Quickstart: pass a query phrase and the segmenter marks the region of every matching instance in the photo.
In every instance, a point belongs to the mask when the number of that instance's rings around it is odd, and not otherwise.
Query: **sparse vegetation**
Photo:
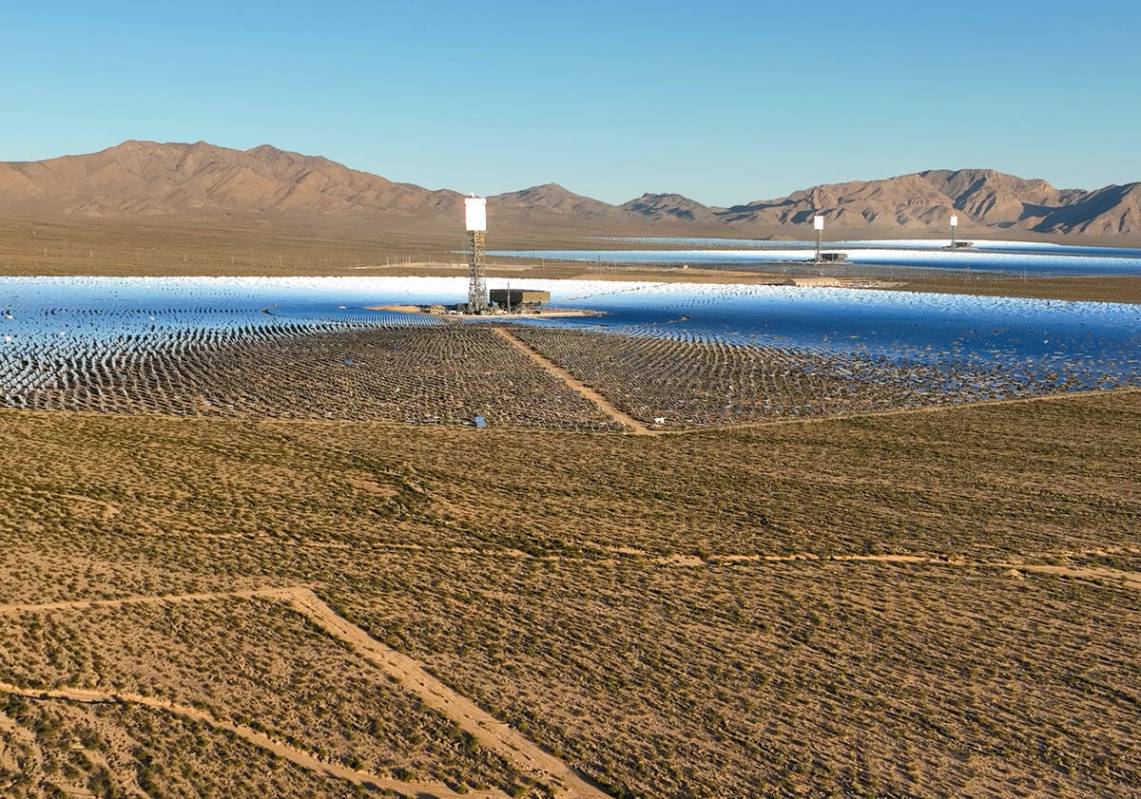
[[[1141,639],[1137,591],[1053,578],[1014,578],[999,570],[825,562],[664,568],[634,557],[602,562],[528,561],[421,554],[404,559],[402,571],[336,591],[351,617],[390,637],[433,669],[551,749],[585,765],[591,775],[634,796],[770,796],[793,788],[810,796],[1007,794],[1048,789],[1054,795],[1128,796],[1141,786],[1130,729],[1137,718],[1129,676]]]
[[[439,783],[480,787],[499,782],[506,791],[514,770],[495,756],[467,744],[447,720],[422,709],[411,695],[389,685],[385,673],[359,660],[282,603],[258,599],[221,599],[209,602],[160,606],[138,605],[40,612],[35,625],[28,625],[28,615],[0,617],[0,630],[6,645],[0,656],[0,683],[47,688],[65,687],[136,693],[199,708],[215,717],[256,729],[326,760],[379,775],[396,768]]]
[[[1137,717],[1130,676],[1141,647],[1136,590],[1112,575],[1137,570],[1141,394],[1127,392],[1035,402],[653,437],[411,427],[380,423],[0,412],[0,604],[309,584],[339,613],[619,796],[868,795],[1046,792],[1066,796],[1130,796],[1141,786],[1132,735]],[[30,688],[72,687],[135,692],[198,707],[344,765],[407,779],[541,797],[545,790],[279,601],[235,598],[185,604],[3,612],[2,681]],[[0,694],[1,792],[38,797],[88,784],[109,795],[139,787],[156,795],[255,790],[262,796],[355,796],[359,788],[291,765],[206,726],[137,706],[79,705]],[[947,562],[829,561],[847,554],[921,556]],[[61,728],[82,745],[89,766],[61,740]],[[1060,575],[1010,568],[1017,563],[1053,565]],[[756,559],[799,554],[823,558],[807,562]],[[1113,570],[1066,576],[1065,568]]]

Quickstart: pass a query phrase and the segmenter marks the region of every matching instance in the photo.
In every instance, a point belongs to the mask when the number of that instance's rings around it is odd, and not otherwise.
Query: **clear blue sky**
[[[928,168],[985,166],[1082,188],[1141,179],[1141,1],[1102,0],[1084,3],[1022,0],[805,3],[636,1],[486,2],[63,2],[11,0],[0,16],[0,160],[27,160],[101,149],[128,138],[210,142],[242,149],[264,143],[330,158],[398,180],[490,194],[550,181],[609,201],[624,201],[644,191],[677,191],[707,203],[728,204],[778,195],[819,182],[880,177]]]

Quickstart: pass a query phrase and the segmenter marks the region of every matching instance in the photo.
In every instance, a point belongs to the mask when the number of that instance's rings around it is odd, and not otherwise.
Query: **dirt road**
[[[433,677],[415,660],[380,643],[329,607],[307,585],[193,594],[125,597],[120,599],[67,601],[37,604],[0,604],[0,613],[38,612],[73,609],[79,610],[130,604],[154,604],[208,601],[235,598],[260,598],[284,601],[329,634],[349,645],[358,655],[381,668],[425,704],[456,723],[484,747],[498,753],[520,770],[549,786],[557,795],[577,799],[606,799],[609,795],[593,786],[573,768]],[[0,684],[0,692],[17,693],[24,696],[87,702],[126,701],[160,709],[234,732],[252,743],[275,752],[300,765],[325,772],[362,785],[370,783],[402,793],[427,796],[452,797],[457,795],[444,787],[416,785],[370,775],[322,761],[249,728],[216,719],[199,710],[140,695],[107,693],[77,689],[40,690]],[[468,793],[464,796],[506,796],[500,792]]]
[[[505,723],[496,719],[469,699],[455,692],[430,674],[415,660],[380,643],[334,611],[311,591],[303,588],[292,592],[291,604],[329,634],[348,644],[363,657],[381,668],[396,679],[407,690],[415,694],[427,705],[453,721],[484,747],[500,754],[523,771],[537,776],[560,796],[609,799],[609,795],[590,784],[576,771]]]
[[[108,599],[92,599],[63,601],[37,604],[17,603],[0,605],[0,614],[18,613],[27,611],[40,612],[56,610],[85,609],[120,606],[126,604],[157,604],[214,601],[233,598],[249,598],[260,597],[267,598],[288,599],[296,588],[291,586],[282,588],[274,587],[256,588],[214,592],[165,595],[142,595]]]
[[[601,394],[580,381],[572,374],[527,345],[513,334],[509,329],[502,327],[492,327],[493,331],[543,369],[599,408],[602,412],[635,435],[646,435],[654,433],[645,424],[620,410]]]
[[[485,748],[499,754],[521,771],[550,787],[556,795],[570,799],[607,799],[608,794],[591,784],[580,772],[432,676],[418,661],[384,645],[331,608],[306,585],[202,593],[0,605],[0,613],[37,612],[72,609],[79,610],[133,604],[196,602],[237,598],[260,598],[285,602],[330,635],[348,645],[356,654],[383,670],[426,705],[455,723]],[[454,798],[460,796],[444,786],[402,782],[319,760],[316,756],[247,727],[216,718],[199,709],[148,696],[74,688],[40,689],[0,683],[0,692],[34,699],[85,702],[124,702],[145,706],[223,729],[300,766],[368,787],[387,789],[405,795]],[[644,557],[662,565],[689,567],[709,564],[760,561],[831,560],[843,562],[878,564],[916,564],[1011,571],[1014,576],[1030,573],[1114,583],[1133,590],[1141,590],[1141,574],[1104,567],[1080,567],[1011,561],[981,562],[902,554],[838,554],[823,558],[812,553],[786,554],[665,555],[629,548],[620,548],[611,553],[620,557]],[[505,797],[504,793],[493,790],[463,794],[468,797]],[[512,557],[526,556],[513,550],[503,553]]]

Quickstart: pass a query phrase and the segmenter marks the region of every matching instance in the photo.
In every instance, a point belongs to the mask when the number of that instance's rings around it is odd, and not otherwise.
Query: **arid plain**
[[[489,328],[452,323],[429,328],[380,327],[241,341],[173,357],[93,363],[19,395],[25,409],[0,409],[0,792],[3,797],[411,797],[1134,796],[1141,790],[1137,665],[1141,657],[1141,393],[1134,387],[1060,394],[1063,384],[1028,385],[1025,397],[995,401],[1004,374],[965,372],[957,393],[933,394],[923,369],[792,351],[499,324]],[[287,225],[236,214],[172,219],[14,218],[0,224],[0,272],[9,275],[460,275],[454,235],[438,227],[300,218]],[[928,271],[863,278],[825,274],[502,261],[493,275],[714,283],[830,282],[951,293],[1128,302],[1141,298],[1137,278],[972,276]],[[580,220],[547,227],[538,239],[508,225],[502,240],[513,247],[582,245],[590,226]],[[469,426],[474,413],[496,421],[488,430]]]
[[[382,423],[256,420],[8,411],[0,413],[3,567],[0,759],[6,795],[347,796],[374,789],[409,795],[725,796],[730,795],[1134,795],[1138,789],[1135,676],[1138,650],[1140,394],[1121,393],[655,436],[397,426]]]

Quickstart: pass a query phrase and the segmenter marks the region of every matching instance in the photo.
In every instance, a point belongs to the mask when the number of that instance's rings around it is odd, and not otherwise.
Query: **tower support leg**
[[[488,309],[488,296],[486,284],[485,245],[485,233],[481,231],[469,231],[468,251],[469,279],[468,304],[468,312],[479,313]]]

